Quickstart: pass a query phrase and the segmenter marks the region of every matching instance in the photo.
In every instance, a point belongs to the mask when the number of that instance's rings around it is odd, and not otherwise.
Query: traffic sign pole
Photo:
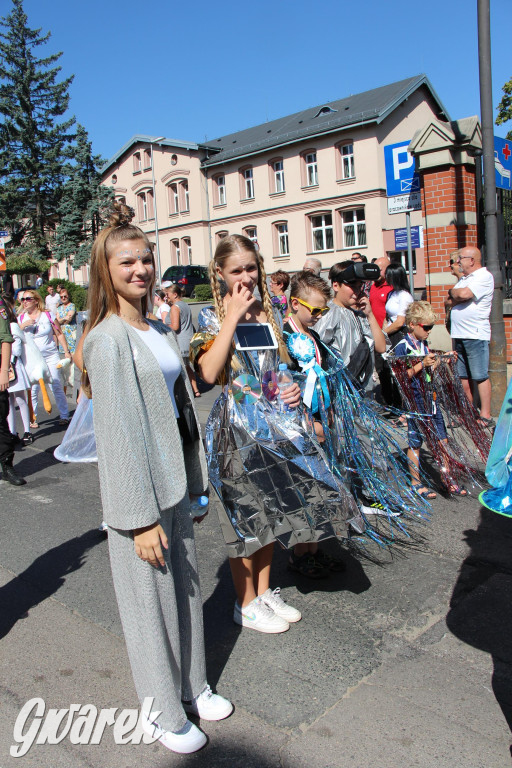
[[[412,250],[411,227],[410,209],[406,213],[407,242],[408,262],[409,279],[411,292],[414,298],[414,280],[413,263]]]

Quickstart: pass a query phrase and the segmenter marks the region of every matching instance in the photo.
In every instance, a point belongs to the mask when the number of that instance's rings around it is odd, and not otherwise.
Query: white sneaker
[[[183,702],[183,706],[186,712],[194,714],[205,720],[214,721],[222,720],[228,717],[233,711],[233,706],[231,702],[219,695],[213,693],[209,685],[207,685],[204,691],[191,702]]]
[[[248,627],[260,632],[267,633],[281,633],[289,630],[289,622],[275,614],[273,610],[262,601],[260,597],[258,597],[246,606],[241,608],[236,601],[234,609],[234,622],[244,627]]]
[[[160,743],[168,749],[174,752],[182,754],[187,754],[195,752],[201,749],[207,742],[207,737],[198,727],[188,720],[184,727],[177,732],[165,731],[155,722],[150,721],[147,716],[141,713],[140,720],[142,730],[152,738],[157,738]]]
[[[300,621],[302,617],[300,611],[286,603],[281,596],[279,587],[272,592],[269,587],[261,597],[262,602],[273,610],[275,614],[290,623],[294,623]]]

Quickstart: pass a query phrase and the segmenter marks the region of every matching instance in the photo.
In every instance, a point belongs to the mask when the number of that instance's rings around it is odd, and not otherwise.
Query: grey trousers
[[[202,606],[197,567],[196,554],[188,496],[177,506],[162,512],[160,522],[168,538],[169,548],[163,552],[167,565],[158,569],[141,560],[135,553],[132,532],[109,528],[108,537],[112,574],[123,629],[136,690],[141,704],[146,697],[154,698],[153,711],[163,711],[157,720],[163,730],[178,731],[185,725],[187,718],[181,702],[195,697],[203,691],[206,685]]]

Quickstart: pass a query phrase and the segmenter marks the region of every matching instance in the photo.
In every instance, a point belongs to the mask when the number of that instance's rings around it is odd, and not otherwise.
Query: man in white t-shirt
[[[472,401],[470,379],[477,384],[481,404],[480,413],[480,421],[487,426],[493,425],[490,412],[491,402],[491,383],[488,376],[489,360],[489,344],[491,331],[489,319],[494,291],[494,277],[482,264],[481,252],[477,247],[469,246],[459,250],[457,260],[463,275],[452,289],[448,292],[451,303],[451,335],[455,342],[455,349],[458,354],[457,369],[468,399]]]
[[[57,308],[61,303],[60,295],[56,292],[54,286],[50,285],[48,287],[48,295],[46,296],[45,305],[46,309],[51,313],[52,320],[56,318]]]

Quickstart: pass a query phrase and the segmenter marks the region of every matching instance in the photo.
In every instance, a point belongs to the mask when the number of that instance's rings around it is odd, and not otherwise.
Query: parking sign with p
[[[420,190],[420,179],[415,170],[415,161],[413,156],[408,153],[409,140],[395,144],[384,146],[384,153],[387,191],[387,197],[406,195]]]

